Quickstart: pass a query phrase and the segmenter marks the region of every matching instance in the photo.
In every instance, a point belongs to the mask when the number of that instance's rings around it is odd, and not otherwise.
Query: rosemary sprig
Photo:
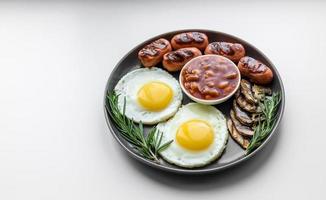
[[[140,155],[147,159],[152,160],[159,163],[158,153],[168,147],[173,141],[172,140],[161,145],[162,141],[163,133],[157,131],[156,127],[153,127],[148,133],[145,137],[142,121],[137,125],[130,119],[127,118],[125,114],[126,106],[126,99],[124,99],[123,108],[123,112],[121,113],[118,107],[118,95],[114,91],[107,94],[107,99],[108,107],[106,104],[106,109],[109,114],[116,125],[117,129],[119,130],[124,139],[130,143],[136,150]]]
[[[261,106],[263,111],[262,115],[263,115],[262,120],[260,120],[254,129],[254,134],[247,149],[247,154],[248,154],[254,150],[255,148],[259,147],[264,140],[271,132],[275,125],[276,121],[276,116],[278,108],[278,106],[282,98],[280,93],[278,92],[272,94],[272,96],[268,97],[266,97],[260,105]]]

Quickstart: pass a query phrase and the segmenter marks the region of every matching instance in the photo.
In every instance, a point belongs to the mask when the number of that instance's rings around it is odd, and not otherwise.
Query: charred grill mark
[[[176,42],[179,43],[191,43],[192,41],[192,39],[188,33],[183,33],[179,35],[178,35],[176,39]]]
[[[142,49],[140,51],[139,55],[143,57],[150,56],[157,56],[160,52],[160,50],[167,48],[168,44],[165,40],[161,39],[159,39],[149,44]]]
[[[190,58],[194,56],[194,53],[190,50],[178,50],[167,54],[167,57],[170,61],[177,62],[175,61],[179,62],[183,62],[185,60]]]
[[[189,43],[193,42],[198,43],[202,43],[204,40],[203,34],[198,32],[190,32],[188,33],[182,33],[177,36],[175,41],[180,44],[180,43],[184,44],[185,43]]]
[[[166,41],[160,40],[158,40],[154,42],[153,45],[155,47],[159,49],[163,49],[167,47],[168,43],[164,42]]]
[[[257,73],[262,73],[266,71],[267,70],[267,66],[256,60],[250,57],[246,57],[244,58],[243,58],[242,62],[243,66],[245,66],[250,72]]]
[[[235,51],[231,48],[232,46],[232,44],[224,42],[213,42],[212,44],[211,42],[211,47],[213,52],[219,54],[229,55],[231,56],[235,54]]]
[[[159,54],[159,50],[158,52],[156,48],[152,46],[150,48],[149,46],[144,48],[140,51],[140,55],[143,56],[155,56]]]
[[[192,32],[192,35],[195,42],[200,43],[204,41],[204,38],[202,33],[196,32]]]

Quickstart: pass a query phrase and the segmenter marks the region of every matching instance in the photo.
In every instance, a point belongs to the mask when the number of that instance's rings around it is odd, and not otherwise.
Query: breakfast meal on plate
[[[212,106],[204,105],[196,103],[189,103],[189,104],[182,106],[176,114],[171,119],[166,122],[162,122],[157,125],[157,131],[163,132],[162,142],[167,142],[173,140],[169,147],[159,153],[162,157],[162,158],[169,162],[182,167],[190,168],[203,166],[217,159],[223,153],[228,138],[228,134],[225,117],[219,110]]]
[[[142,64],[146,67],[152,67],[156,65],[158,63],[162,61],[164,54],[171,51],[172,49],[169,41],[163,38],[159,38],[161,39],[156,40],[151,43],[147,45],[139,51],[138,56],[138,57]]]
[[[240,44],[238,43],[220,42],[213,42],[209,44],[208,45],[205,50],[205,54],[214,54],[223,56],[237,63],[241,58],[245,56],[245,51],[244,47]]]
[[[182,92],[177,80],[167,72],[158,68],[153,67],[151,68],[143,68],[132,71],[122,77],[115,87],[115,92],[119,94],[118,102],[120,110],[122,112],[124,100],[126,103],[125,114],[130,119],[136,122],[141,122],[144,124],[154,124],[167,119],[174,115],[177,111],[181,104],[182,98]]]
[[[271,69],[259,61],[255,59],[248,56],[241,58],[238,64],[238,66],[242,76],[249,78],[253,83],[260,84],[268,84],[272,81],[273,77],[273,73]]]
[[[185,48],[177,49],[177,50],[166,53],[163,57],[163,63],[162,63],[164,68],[171,72],[178,71],[180,71],[183,66],[189,61],[193,58],[202,55],[201,51],[198,49],[194,47],[187,47],[189,48]]]
[[[176,166],[184,168],[196,168],[205,166],[219,159],[228,148],[229,135],[240,147],[234,146],[245,155],[249,154],[260,146],[275,128],[277,122],[278,108],[282,97],[280,92],[275,89],[273,69],[256,59],[250,50],[246,51],[247,45],[234,42],[235,40],[223,41],[219,40],[209,43],[209,39],[205,33],[197,32],[183,32],[154,40],[143,47],[138,53],[138,63],[129,67],[130,71],[121,75],[117,73],[117,83],[112,85],[114,89],[108,92],[106,106],[107,112],[119,133],[138,155],[159,164],[165,161]],[[217,105],[221,108],[222,112],[213,105]]]
[[[218,99],[225,97],[236,90],[240,80],[240,75],[239,71],[233,62],[221,56],[211,55],[207,55],[205,56],[201,56],[194,59],[187,63],[187,64],[183,69],[180,76],[181,78],[181,82],[186,90],[193,96],[196,98],[207,100]]]
[[[188,47],[195,47],[203,51],[206,47],[208,44],[208,38],[206,34],[198,32],[184,32],[186,33],[181,33],[174,36],[171,40],[171,44],[173,48],[174,49],[178,49]]]

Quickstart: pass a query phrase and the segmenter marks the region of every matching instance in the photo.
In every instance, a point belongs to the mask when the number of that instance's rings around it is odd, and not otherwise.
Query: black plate
[[[122,147],[134,158],[150,166],[167,171],[186,174],[200,174],[218,171],[235,165],[241,163],[251,157],[258,152],[268,143],[275,133],[275,132],[282,117],[285,103],[284,98],[285,100],[284,88],[279,74],[276,68],[264,54],[252,45],[245,41],[234,36],[217,31],[197,29],[193,29],[189,30],[182,30],[165,33],[152,38],[140,44],[125,55],[115,67],[110,76],[107,82],[104,98],[104,108],[106,120],[112,134]],[[271,133],[261,146],[248,155],[246,155],[244,150],[230,137],[229,138],[225,151],[218,160],[204,167],[191,169],[187,169],[176,166],[163,161],[162,164],[158,164],[143,158],[137,154],[134,150],[121,136],[105,109],[106,101],[106,96],[108,92],[113,90],[119,79],[127,73],[141,66],[137,56],[139,50],[149,43],[159,38],[165,38],[169,40],[176,34],[183,32],[187,32],[190,31],[196,31],[206,33],[209,39],[209,42],[220,41],[241,43],[245,47],[247,55],[259,60],[271,68],[274,73],[274,79],[271,86],[274,91],[280,91],[282,95],[282,100],[279,107],[277,122]],[[216,106],[220,110],[228,117],[232,102],[232,99]],[[186,104],[191,101],[188,97],[184,95],[183,104]],[[174,77],[178,80],[179,73],[173,73]],[[161,64],[156,67],[162,67]],[[150,127],[146,127],[147,130]]]

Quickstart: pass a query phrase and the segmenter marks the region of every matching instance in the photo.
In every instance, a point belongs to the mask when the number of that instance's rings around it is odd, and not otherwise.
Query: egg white
[[[118,106],[121,112],[123,111],[123,107],[124,99],[126,99],[126,106],[125,115],[130,119],[136,122],[140,122],[140,121],[144,124],[152,125],[162,121],[164,121],[173,116],[177,111],[181,104],[182,99],[183,95],[179,84],[177,80],[171,75],[167,72],[159,68],[154,67],[150,68],[143,68],[137,69],[123,76],[117,84],[114,90],[119,95],[118,100]],[[171,88],[173,92],[173,96],[171,101],[167,107],[159,111],[150,111],[145,109],[138,103],[137,96],[138,92],[142,87],[143,85],[153,81],[157,81],[162,82],[166,84]]]
[[[225,117],[219,110],[212,106],[209,106],[196,103],[189,103],[189,104],[182,106],[179,110],[175,115],[175,116],[166,122],[160,123],[157,126],[157,131],[164,133],[162,139],[162,144],[171,140],[173,141],[166,149],[160,152],[162,158],[171,163],[179,166],[187,168],[200,167],[206,165],[215,160],[222,154],[225,148],[228,138],[228,132]],[[178,129],[183,123],[193,119],[199,119],[208,122],[212,126],[214,134],[214,138],[213,142],[207,149],[200,151],[191,151],[184,148],[177,143],[176,138],[176,134]]]

